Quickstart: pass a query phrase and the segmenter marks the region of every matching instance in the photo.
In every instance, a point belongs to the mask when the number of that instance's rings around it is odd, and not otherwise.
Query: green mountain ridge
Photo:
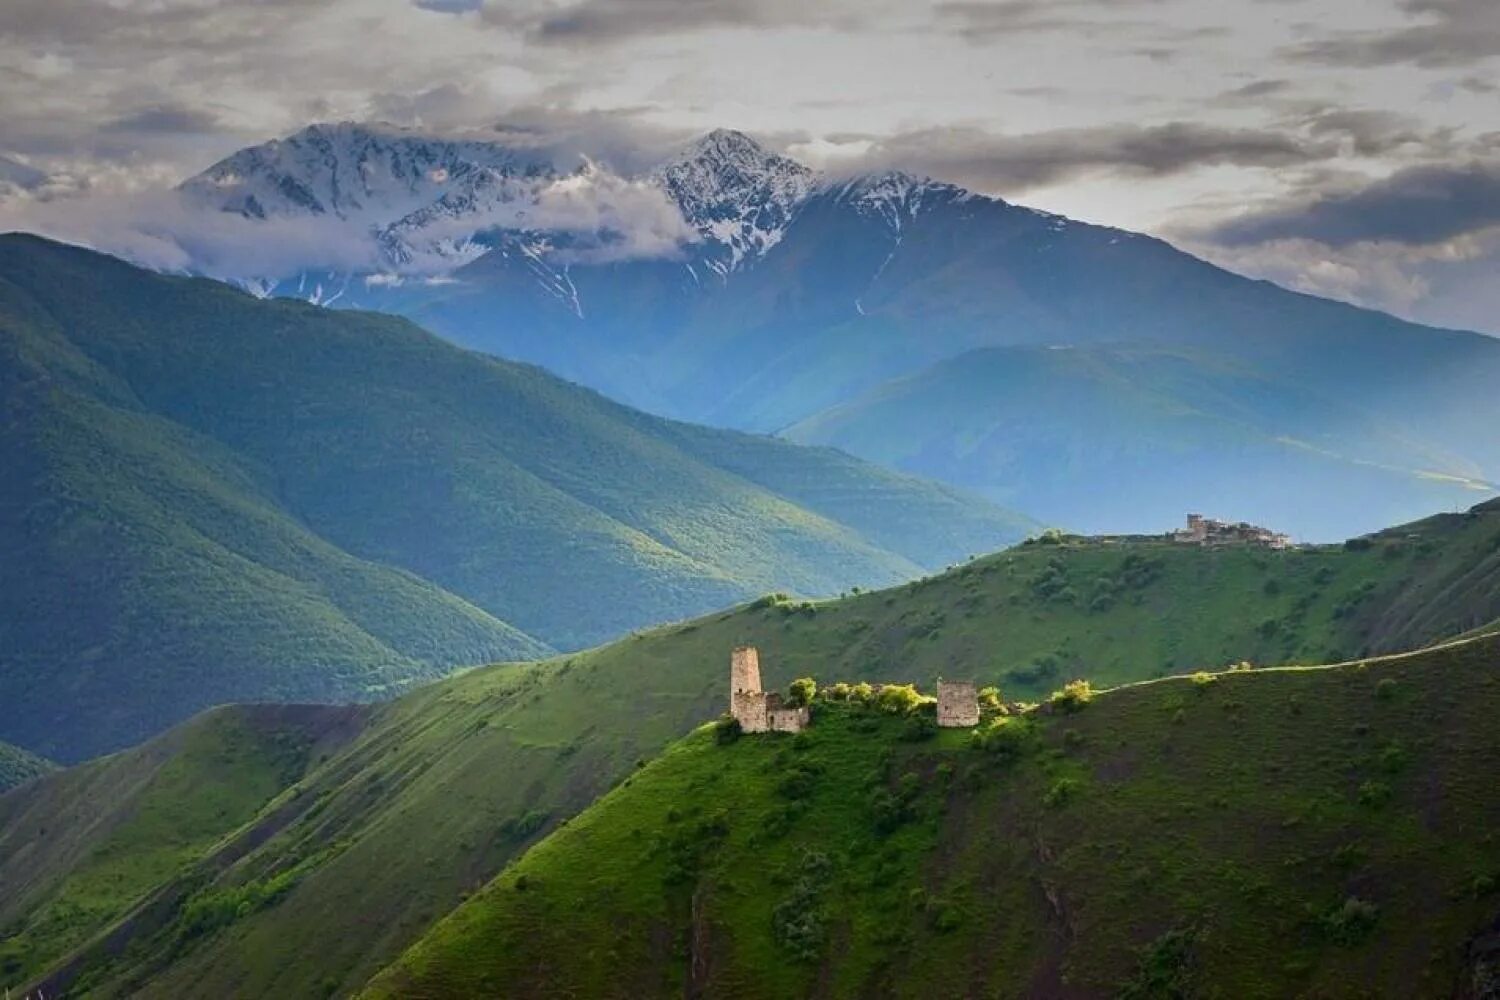
[[[213,282],[156,275],[92,252],[14,234],[0,239],[0,463],[13,472],[0,488],[0,541],[10,556],[0,567],[0,737],[62,760],[75,760],[141,740],[211,704],[240,700],[366,700],[389,695],[468,663],[527,659],[603,641],[637,627],[702,612],[774,588],[818,595],[895,582],[1022,537],[1034,524],[972,497],[823,450],[677,424],[633,411],[537,370],[457,349],[399,319],[254,298]]]
[[[1112,686],[1239,663],[1324,662],[1408,649],[1478,630],[1500,618],[1500,504],[1489,503],[1462,515],[1444,515],[1337,546],[1279,552],[1250,548],[1203,549],[1150,539],[1071,539],[1021,546],[898,588],[819,603],[770,598],[536,664],[512,664],[474,670],[359,711],[359,731],[291,784],[247,827],[227,822],[219,836],[260,827],[249,850],[207,848],[147,889],[94,911],[84,931],[56,934],[45,918],[73,869],[65,859],[43,864],[0,842],[0,896],[24,872],[33,894],[0,922],[0,942],[25,941],[24,960],[0,984],[43,983],[50,997],[68,982],[71,995],[216,997],[230,993],[306,997],[354,993],[467,896],[477,892],[533,843],[585,808],[666,745],[724,710],[728,650],[744,642],[759,646],[767,685],[783,686],[795,677],[931,683],[940,675],[1000,684],[1008,699],[1037,700],[1075,675]],[[58,824],[80,807],[74,795],[51,792],[70,771],[29,786],[51,804],[34,813],[37,823]],[[108,830],[87,823],[90,851],[115,854]],[[1229,740],[1241,759],[1254,759],[1255,744]],[[107,775],[121,755],[89,765]],[[13,803],[0,797],[0,830]]]
[[[1478,944],[1500,918],[1500,843],[1491,832],[1500,820],[1490,772],[1500,741],[1491,719],[1500,706],[1500,638],[1486,637],[1413,654],[1328,667],[1210,674],[1106,691],[1072,712],[1005,717],[992,724],[991,746],[975,746],[967,730],[922,735],[879,709],[820,704],[805,734],[756,736],[717,746],[713,726],[700,729],[541,843],[430,931],[360,995],[366,997],[1102,997],[1462,996],[1500,973],[1500,948]]]

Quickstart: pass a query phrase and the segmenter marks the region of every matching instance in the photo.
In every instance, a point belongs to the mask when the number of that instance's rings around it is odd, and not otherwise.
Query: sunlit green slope
[[[1500,914],[1500,799],[1494,795],[1493,763],[1500,758],[1500,640],[1489,638],[1412,655],[1332,667],[1201,675],[1105,692],[1075,711],[1006,719],[990,748],[973,747],[967,731],[925,737],[913,723],[868,708],[820,707],[807,734],[751,737],[718,746],[712,726],[700,729],[538,846],[424,937],[363,993],[367,997],[1168,997],[1393,997],[1461,995],[1496,969],[1500,951],[1473,947]]]

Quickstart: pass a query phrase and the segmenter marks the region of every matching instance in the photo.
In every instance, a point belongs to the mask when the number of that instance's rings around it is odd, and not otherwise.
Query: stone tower
[[[740,692],[758,693],[762,691],[757,648],[748,646],[735,648],[731,654],[731,682],[730,686],[731,696]]]
[[[740,723],[742,731],[747,733],[784,732],[800,732],[810,723],[810,712],[807,706],[787,707],[779,693],[767,693],[762,690],[757,649],[753,647],[740,647],[733,650],[731,656],[730,701],[729,713]]]
[[[980,720],[980,715],[975,682],[946,681],[939,679],[937,686],[937,723],[939,727],[964,728],[977,726]]]

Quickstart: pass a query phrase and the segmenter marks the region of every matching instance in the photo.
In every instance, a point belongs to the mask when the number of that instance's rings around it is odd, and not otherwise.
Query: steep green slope
[[[1304,539],[1329,540],[1395,523],[1409,512],[1466,506],[1493,489],[1477,467],[1362,407],[1362,400],[1300,385],[1293,372],[1270,376],[1250,366],[1178,348],[1118,347],[1020,347],[979,349],[885,385],[793,425],[784,434],[795,441],[830,445],[894,468],[954,483],[1024,509],[1045,511],[1056,521],[1091,533],[1175,524],[1184,510],[1208,510],[1263,520]],[[1309,495],[1330,496],[1357,493],[1359,504],[1310,504]],[[1111,483],[1107,503],[1083,483]]]
[[[6,743],[0,743],[0,794],[35,778],[56,769],[54,764],[23,749]]]
[[[705,726],[543,842],[426,935],[364,993],[369,997],[1202,996],[1231,997],[1460,995],[1500,968],[1494,943],[1481,959],[1470,948],[1500,917],[1500,808],[1491,771],[1500,748],[1500,639],[1488,638],[1411,655],[1331,667],[1230,673],[1158,682],[1100,694],[1077,711],[1005,719],[991,750],[973,746],[966,731],[910,742],[911,724],[873,709],[827,706],[804,736],[747,737],[723,746]]]
[[[1020,537],[1032,524],[979,500],[824,451],[679,426],[622,407],[532,369],[455,349],[398,319],[257,300],[216,283],[155,275],[100,255],[27,237],[0,237],[0,386],[7,418],[0,432],[0,459],[13,473],[0,485],[0,538],[11,557],[0,568],[0,701],[18,708],[0,721],[0,735],[68,760],[138,740],[211,703],[246,698],[346,700],[384,694],[462,663],[525,658],[605,640],[638,626],[700,612],[775,587],[816,594],[893,581]]]
[[[0,966],[0,981],[12,986],[95,934],[163,883],[203,857],[226,835],[250,820],[294,779],[357,732],[367,709],[317,706],[235,706],[209,711],[138,748],[78,766],[0,796]]]
[[[272,901],[195,933],[187,909],[166,907],[133,925],[125,958],[97,942],[78,955],[99,995],[221,996],[228,992],[296,997],[354,990],[436,919],[486,882],[528,844],[586,805],[662,746],[723,710],[728,649],[744,641],[760,646],[767,684],[783,685],[796,676],[930,682],[939,674],[999,682],[1010,698],[1033,700],[1079,674],[1112,684],[1252,659],[1263,663],[1340,658],[1368,649],[1406,649],[1483,626],[1500,617],[1500,504],[1408,525],[1350,546],[1281,554],[1249,549],[1204,550],[1144,540],[1027,545],[903,588],[813,604],[769,600],[637,635],[594,650],[533,665],[510,665],[469,672],[375,707],[366,733],[297,784],[296,811],[279,833],[226,864],[209,884],[189,871],[169,878],[162,891],[213,899],[251,898],[281,871],[298,869],[298,883]]]

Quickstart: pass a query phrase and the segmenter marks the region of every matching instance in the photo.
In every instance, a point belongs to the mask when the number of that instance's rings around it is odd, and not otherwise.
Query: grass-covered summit
[[[546,839],[427,934],[363,993],[364,997],[1234,997],[1478,996],[1500,968],[1492,931],[1500,914],[1500,812],[1491,769],[1500,755],[1500,640],[1490,636],[1416,654],[1326,667],[1208,673],[1127,687],[1018,716],[994,717],[977,730],[933,730],[878,708],[821,703],[807,732],[717,740],[715,727],[702,727]]]
[[[214,282],[157,275],[88,251],[13,234],[0,240],[0,529],[0,737],[66,761],[136,742],[211,704],[244,699],[346,700],[384,697],[456,665],[533,657],[603,641],[642,625],[681,618],[776,588],[823,595],[858,585],[886,585],[1019,538],[1031,523],[977,500],[822,449],[669,422],[624,407],[534,369],[459,350],[400,319],[256,298]]]

